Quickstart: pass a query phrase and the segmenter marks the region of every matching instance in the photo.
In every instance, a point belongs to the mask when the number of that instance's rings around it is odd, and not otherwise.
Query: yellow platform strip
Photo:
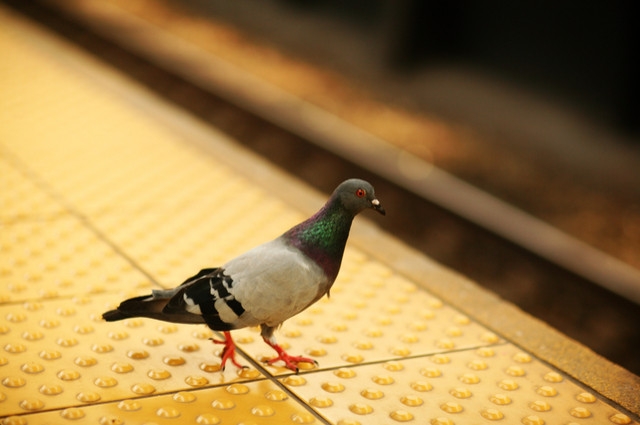
[[[245,369],[220,371],[219,348],[207,339],[217,336],[204,326],[175,325],[141,318],[106,324],[99,315],[126,297],[147,292],[154,286],[172,287],[201,268],[218,265],[242,251],[274,237],[306,215],[225,163],[184,140],[189,137],[168,128],[144,107],[158,100],[133,101],[108,88],[118,86],[118,77],[45,32],[0,7],[0,140],[0,339],[0,416],[3,424],[82,423],[109,424],[155,423],[162,424],[389,424],[402,422],[440,424],[501,423],[548,424],[637,424],[619,408],[500,337],[394,271],[392,264],[385,264],[350,245],[332,295],[286,323],[276,336],[294,354],[305,353],[318,359],[319,367],[307,366],[298,376],[279,366],[265,366],[259,361],[274,354],[251,328],[234,332]],[[83,67],[97,70],[110,85],[102,84],[83,71]],[[238,168],[253,166],[249,159]]]

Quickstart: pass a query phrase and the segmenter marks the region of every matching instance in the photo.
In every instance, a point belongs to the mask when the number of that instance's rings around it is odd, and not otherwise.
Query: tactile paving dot
[[[259,379],[264,376],[254,369],[238,369],[232,365],[220,373],[220,346],[208,341],[210,337],[220,338],[202,325],[176,325],[148,319],[129,319],[124,321],[108,323],[101,320],[100,315],[119,301],[124,295],[98,295],[89,297],[0,306],[0,332],[2,336],[0,351],[0,411],[7,415],[56,408],[191,389],[239,381]],[[238,362],[247,364],[241,357],[237,356]]]
[[[435,353],[480,346],[488,346],[501,342],[497,336],[446,305],[436,298],[417,288],[415,284],[395,274],[388,268],[370,259],[356,249],[348,247],[340,274],[332,289],[330,298],[325,297],[302,313],[288,320],[276,334],[277,341],[292,354],[313,357],[319,364],[319,368],[328,368]],[[274,352],[263,342],[258,329],[242,329],[233,333],[239,346],[255,358],[261,360],[273,356]],[[277,364],[266,367],[273,374],[289,373],[289,370]],[[301,370],[314,369],[312,364],[300,364]]]
[[[279,378],[282,383],[304,400],[318,412],[335,424],[389,424],[403,422],[426,424],[450,424],[487,423],[497,421],[501,423],[535,425],[558,423],[613,424],[619,417],[634,423],[628,417],[597,398],[587,391],[510,344],[500,344],[495,346],[369,365],[355,366]],[[511,366],[522,369],[515,377],[509,372]]]
[[[79,294],[94,294],[127,290],[133,287],[146,288],[151,286],[151,281],[120,256],[108,244],[101,240],[78,220],[72,217],[60,217],[48,220],[30,220],[0,224],[0,303],[16,302],[33,299],[50,299]]]
[[[10,424],[79,423],[78,418],[84,424],[106,425],[129,424],[190,424],[205,425],[228,424],[286,424],[298,425],[323,423],[270,381],[260,381],[233,385],[242,385],[242,391],[237,391],[232,385],[181,392],[159,396],[107,403],[96,406],[85,406],[32,414],[22,417],[5,418],[3,424]]]

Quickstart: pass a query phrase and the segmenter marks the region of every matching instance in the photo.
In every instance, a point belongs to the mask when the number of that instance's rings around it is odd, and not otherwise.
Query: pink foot
[[[211,338],[210,339],[213,343],[218,344],[223,344],[224,346],[221,357],[221,370],[225,370],[226,361],[230,359],[235,366],[239,368],[246,368],[246,366],[243,366],[238,363],[235,358],[235,351],[236,347],[234,342],[229,331],[223,332],[225,336],[225,340],[221,341]]]
[[[273,343],[268,340],[264,337],[264,341],[275,350],[278,354],[278,356],[272,359],[266,360],[265,362],[270,365],[280,360],[284,361],[287,368],[297,373],[299,372],[299,368],[297,367],[297,363],[303,362],[315,364],[317,367],[318,363],[314,359],[298,356],[292,356],[285,352],[277,343]]]

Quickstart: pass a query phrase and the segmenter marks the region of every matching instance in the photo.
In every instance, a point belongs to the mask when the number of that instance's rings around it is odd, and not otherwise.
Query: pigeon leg
[[[236,347],[234,342],[229,331],[224,331],[225,340],[221,341],[211,338],[210,339],[213,343],[218,344],[223,344],[224,346],[221,357],[222,359],[221,364],[221,368],[224,372],[226,362],[229,358],[236,367],[241,369],[247,367],[241,365],[236,361],[235,356],[235,351]]]
[[[304,357],[296,356],[292,356],[287,353],[275,342],[275,338],[269,338],[263,337],[264,341],[278,353],[278,357],[264,361],[270,365],[280,360],[284,361],[287,368],[296,372],[296,373],[300,372],[297,366],[297,363],[302,362],[318,364],[314,359]]]

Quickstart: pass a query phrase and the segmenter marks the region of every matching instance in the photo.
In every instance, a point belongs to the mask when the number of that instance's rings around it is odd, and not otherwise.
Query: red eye
[[[364,197],[366,193],[365,190],[361,189],[358,189],[356,192],[356,196],[361,198]]]

